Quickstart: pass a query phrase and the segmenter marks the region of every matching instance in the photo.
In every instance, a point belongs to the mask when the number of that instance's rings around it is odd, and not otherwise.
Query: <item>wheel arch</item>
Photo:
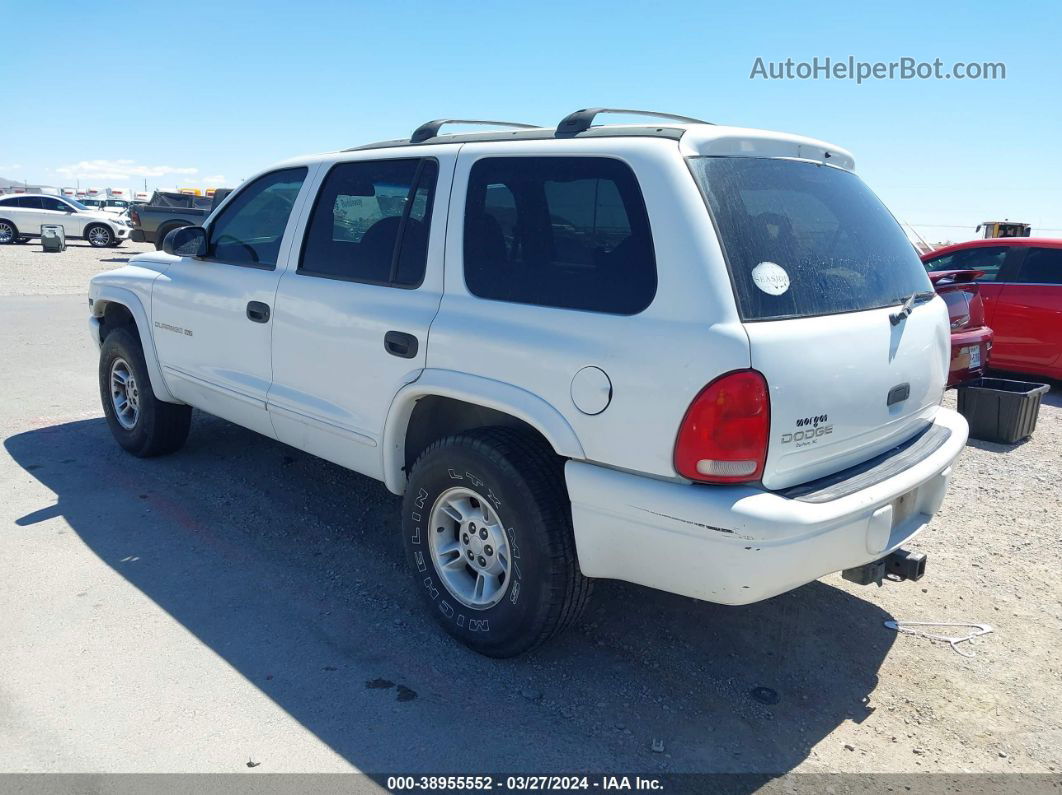
[[[156,352],[147,314],[139,298],[131,291],[123,288],[103,285],[93,299],[92,310],[93,321],[96,327],[97,340],[102,345],[107,333],[117,327],[132,328],[139,338],[147,367],[151,387],[156,397],[164,402],[181,403],[170,392],[163,376]]]
[[[515,386],[476,375],[446,370],[426,369],[418,380],[402,388],[396,395],[389,410],[384,430],[383,459],[384,484],[392,492],[400,496],[405,490],[408,471],[419,452],[436,440],[452,433],[486,425],[506,425],[529,428],[543,438],[557,455],[567,458],[581,459],[586,457],[577,435],[560,412],[541,397]]]
[[[186,226],[194,226],[192,222],[182,219],[172,219],[159,224],[156,228],[154,235],[154,243],[157,250],[161,250],[162,244],[166,236],[175,229],[182,228]]]

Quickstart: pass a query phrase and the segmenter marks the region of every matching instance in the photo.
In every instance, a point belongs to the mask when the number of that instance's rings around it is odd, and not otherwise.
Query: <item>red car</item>
[[[986,324],[983,304],[976,279],[985,277],[985,272],[978,270],[944,270],[928,272],[936,291],[944,300],[948,308],[951,331],[951,358],[947,383],[948,388],[983,375],[992,345],[993,331]]]
[[[973,277],[983,305],[984,322],[994,333],[987,364],[995,369],[1031,374],[1054,379],[1062,379],[1062,239],[1007,238],[974,240],[949,246],[930,252],[922,257],[931,278],[937,273],[951,271],[978,271],[982,274]]]

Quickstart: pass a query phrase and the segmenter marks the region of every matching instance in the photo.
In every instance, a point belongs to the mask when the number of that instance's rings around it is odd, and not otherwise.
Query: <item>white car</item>
[[[0,197],[0,244],[23,242],[41,235],[41,226],[54,224],[63,226],[65,238],[83,238],[95,247],[120,246],[129,236],[131,229],[126,222],[112,213],[92,210],[74,199],[44,194],[23,194]]]
[[[91,330],[101,348],[100,385],[106,419],[119,445],[138,457],[174,452],[186,441],[193,406],[381,481],[403,500],[400,526],[412,584],[447,631],[484,655],[507,656],[526,651],[575,620],[595,578],[616,578],[707,601],[736,605],[763,600],[838,570],[857,582],[920,578],[926,558],[901,548],[936,514],[968,430],[963,417],[940,405],[949,363],[949,317],[901,227],[856,175],[851,154],[828,143],[787,134],[714,125],[658,113],[649,126],[592,124],[602,108],[567,116],[557,127],[443,135],[440,120],[422,125],[411,138],[287,161],[246,180],[199,226],[174,230],[162,248],[90,281]]]

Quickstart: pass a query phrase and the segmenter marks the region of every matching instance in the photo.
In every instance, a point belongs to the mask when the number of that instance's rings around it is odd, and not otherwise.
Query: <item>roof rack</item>
[[[589,130],[596,116],[603,113],[645,116],[689,123],[708,124],[713,123],[698,119],[674,114],[651,111],[632,109],[606,108],[590,108],[575,111],[564,118],[557,126],[557,135],[573,135]]]
[[[442,126],[449,124],[459,124],[489,126],[497,126],[524,129],[540,129],[539,125],[512,122],[488,120],[460,119],[436,119],[420,125],[413,133],[410,139],[410,143],[421,143],[437,136]]]

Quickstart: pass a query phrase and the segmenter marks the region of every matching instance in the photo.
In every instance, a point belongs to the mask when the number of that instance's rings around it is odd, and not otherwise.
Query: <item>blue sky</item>
[[[782,130],[820,137],[854,151],[858,171],[895,213],[932,239],[969,239],[977,222],[1005,217],[1022,220],[1062,237],[1062,44],[1062,6],[1059,2],[934,4],[925,2],[852,3],[616,2],[317,2],[313,0],[150,3],[152,2],[3,2],[6,36],[0,52],[0,71],[9,90],[0,128],[0,177],[46,183],[115,186],[229,185],[278,159],[408,134],[419,122],[436,117],[503,118],[553,125],[570,110],[591,105],[654,108],[731,124]],[[1006,63],[1007,80],[921,81],[749,80],[754,62],[849,57],[864,61],[931,60]]]

